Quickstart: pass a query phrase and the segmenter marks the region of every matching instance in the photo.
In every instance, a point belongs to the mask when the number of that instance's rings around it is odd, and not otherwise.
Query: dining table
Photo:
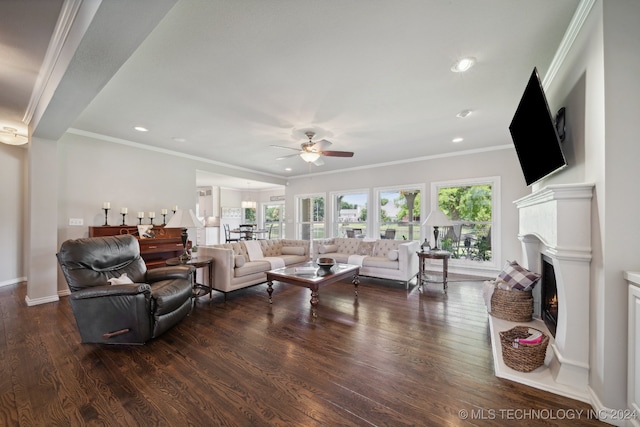
[[[231,233],[235,233],[239,234],[242,240],[253,240],[263,238],[266,233],[269,231],[265,229],[261,229],[246,227],[242,227],[230,230]]]

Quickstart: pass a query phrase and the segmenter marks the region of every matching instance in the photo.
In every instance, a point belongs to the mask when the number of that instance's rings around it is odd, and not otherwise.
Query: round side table
[[[425,261],[428,259],[441,259],[443,262],[443,276],[442,280],[443,288],[443,293],[447,294],[448,282],[448,261],[452,254],[451,252],[440,250],[432,250],[434,251],[416,252],[419,259],[419,270],[417,280],[420,289],[423,285],[423,283],[430,282],[440,283],[427,279],[426,276]]]

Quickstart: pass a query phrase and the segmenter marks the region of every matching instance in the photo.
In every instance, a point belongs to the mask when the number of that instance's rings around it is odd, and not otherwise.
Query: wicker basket
[[[530,328],[525,326],[517,326],[507,331],[499,332],[501,342],[502,354],[504,363],[509,367],[517,371],[524,372],[530,372],[543,365],[546,355],[546,351],[549,340],[549,336],[534,328]],[[515,342],[516,339],[522,339],[530,336],[529,329],[532,329],[542,333],[543,337],[542,341],[537,344],[524,344]]]
[[[491,315],[500,319],[517,322],[527,322],[532,320],[533,310],[534,312],[532,291],[506,290],[495,288],[491,298]]]

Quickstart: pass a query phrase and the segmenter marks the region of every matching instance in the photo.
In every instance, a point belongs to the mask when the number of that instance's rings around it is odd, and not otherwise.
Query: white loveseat
[[[314,249],[313,259],[315,260],[319,257],[330,257],[341,263],[357,264],[361,266],[360,275],[393,280],[404,281],[407,287],[409,282],[418,272],[418,261],[416,253],[421,245],[418,241],[382,239],[371,241],[355,238],[330,238],[326,239],[314,240]]]
[[[214,280],[213,289],[226,293],[242,288],[266,282],[266,272],[274,268],[306,262],[310,260],[310,242],[305,240],[293,240],[284,239],[280,240],[250,240],[218,245],[200,246],[198,250],[198,257],[212,257],[214,261]],[[198,273],[198,280],[203,280],[207,285],[209,280]],[[259,253],[249,250],[247,246],[259,247]]]

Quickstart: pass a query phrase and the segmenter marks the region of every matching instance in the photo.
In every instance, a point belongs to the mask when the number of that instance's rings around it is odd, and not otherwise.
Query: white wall
[[[581,32],[547,93],[553,111],[562,106],[567,106],[567,125],[572,133],[569,147],[575,162],[569,170],[553,176],[538,186],[560,183],[590,182],[596,184],[592,204],[592,254],[590,286],[590,386],[598,406],[615,409],[626,408],[627,356],[627,290],[622,271],[640,269],[636,242],[640,241],[640,227],[637,220],[640,207],[637,185],[640,180],[640,145],[637,141],[640,133],[640,87],[636,72],[640,67],[640,57],[636,54],[640,41],[637,19],[640,15],[640,1],[626,0],[611,2],[597,1]]]
[[[137,225],[136,211],[145,211],[144,225],[149,223],[146,213],[153,210],[157,214],[153,224],[162,224],[161,209],[168,208],[167,222],[171,216],[171,207],[177,205],[181,208],[196,209],[197,196],[196,189],[196,170],[233,175],[284,185],[284,181],[255,174],[243,173],[208,163],[115,143],[103,141],[73,134],[65,134],[58,142],[58,243],[71,238],[88,237],[88,226],[100,226],[104,224],[103,202],[110,201],[109,225],[122,224],[121,207],[127,207],[129,212],[125,220],[128,225]],[[221,189],[221,206],[240,206],[241,196],[239,192]],[[84,222],[83,226],[69,226],[69,218],[81,218]],[[58,291],[65,291],[67,286],[60,274],[58,280]]]
[[[2,204],[0,211],[0,286],[12,284],[25,280],[26,273],[23,268],[22,261],[25,248],[23,230],[25,223],[24,213],[26,200],[24,196],[27,192],[26,177],[26,162],[27,152],[25,147],[0,144],[0,197]]]
[[[500,213],[502,230],[501,236],[502,252],[502,260],[498,260],[498,265],[503,265],[505,259],[513,260],[521,259],[521,245],[517,237],[518,231],[518,212],[513,202],[529,193],[524,180],[516,154],[511,141],[496,141],[496,145],[506,145],[506,148],[493,151],[441,158],[422,160],[414,162],[383,166],[338,173],[292,178],[286,190],[287,235],[296,236],[293,222],[295,195],[322,192],[328,197],[329,192],[390,186],[424,184],[426,191],[423,197],[421,217],[425,218],[430,209],[429,202],[431,198],[431,182],[497,176],[501,177],[501,198],[502,204]]]

